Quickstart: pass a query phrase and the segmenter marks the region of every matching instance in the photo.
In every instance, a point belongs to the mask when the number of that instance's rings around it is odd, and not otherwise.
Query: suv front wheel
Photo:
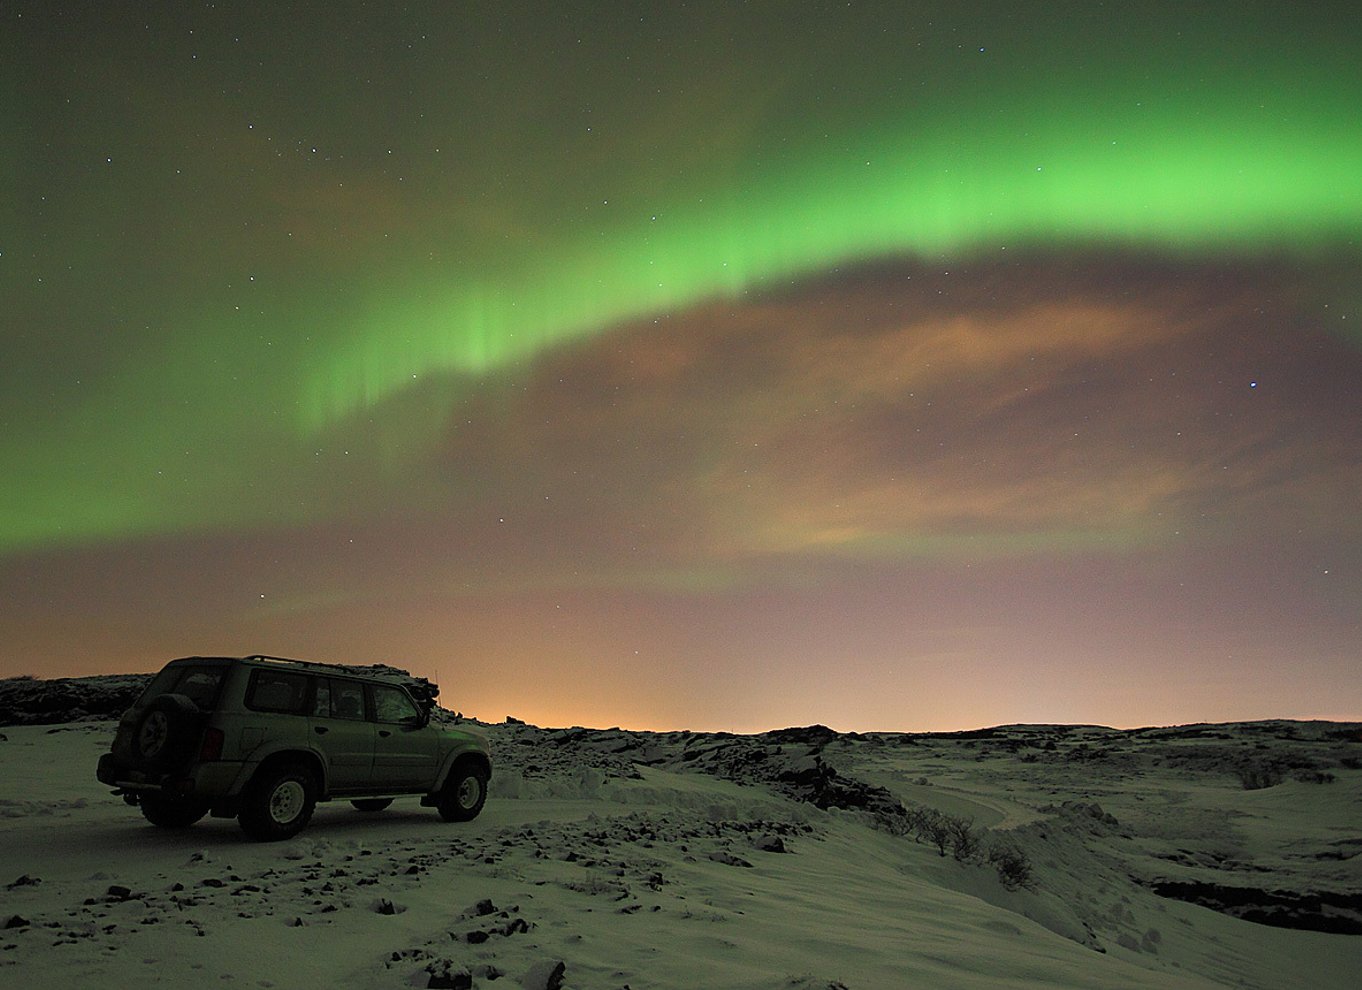
[[[317,785],[312,773],[307,767],[297,764],[282,764],[259,771],[244,791],[238,818],[240,826],[247,835],[259,841],[274,841],[289,838],[301,831],[311,819],[316,803]]]
[[[461,763],[454,767],[437,799],[437,808],[444,821],[468,821],[474,819],[482,809],[486,796],[488,778],[485,772],[472,763]]]

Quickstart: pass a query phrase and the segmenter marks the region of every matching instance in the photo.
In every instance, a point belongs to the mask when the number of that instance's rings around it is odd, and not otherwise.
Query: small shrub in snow
[[[974,830],[974,818],[961,818],[946,816],[946,829],[954,858],[962,862],[974,859],[980,850],[981,840],[980,832]]]
[[[1253,764],[1240,767],[1238,773],[1241,784],[1244,790],[1266,789],[1280,784],[1282,780],[1282,773],[1274,766]]]
[[[927,807],[914,807],[908,810],[907,817],[908,829],[918,841],[937,846],[940,855],[944,857],[950,842],[950,833],[946,815],[936,809]]]
[[[1326,784],[1335,782],[1336,778],[1334,774],[1325,771],[1307,770],[1300,770],[1293,774],[1293,779],[1299,782],[1305,783]]]
[[[881,825],[895,834],[912,836],[918,842],[934,846],[943,858],[948,852],[961,863],[987,863],[995,869],[1003,885],[1009,889],[1032,886],[1032,867],[1026,855],[1010,841],[1004,840],[987,843],[988,830],[976,828],[972,818],[951,815],[930,807],[911,805],[903,808],[900,815],[881,817]]]
[[[1009,890],[1030,886],[1032,879],[1032,868],[1028,858],[1022,850],[1008,842],[995,842],[989,848],[987,858],[990,864],[994,866],[1001,882]]]

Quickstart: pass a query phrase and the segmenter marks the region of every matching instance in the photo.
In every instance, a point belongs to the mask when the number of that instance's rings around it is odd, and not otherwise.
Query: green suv
[[[448,822],[474,819],[484,804],[491,768],[485,739],[465,728],[431,724],[430,711],[437,688],[414,698],[409,681],[385,668],[361,668],[260,656],[240,658],[189,657],[169,662],[122,718],[111,751],[100,758],[96,775],[155,825],[172,829],[190,826],[211,812],[214,817],[236,817],[246,834],[261,841],[289,838],[307,826],[317,802],[346,798],[360,811],[381,811],[398,795],[418,794]]]

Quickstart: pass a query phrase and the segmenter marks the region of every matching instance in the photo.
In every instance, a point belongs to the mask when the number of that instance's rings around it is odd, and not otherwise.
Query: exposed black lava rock
[[[561,961],[545,961],[533,965],[522,980],[522,984],[525,990],[561,990],[564,980],[566,968],[565,963]]]
[[[26,725],[57,724],[119,717],[135,702],[154,675],[146,673],[50,679],[23,676],[0,680],[0,725]],[[404,684],[423,705],[431,706],[439,691],[438,686],[405,670],[382,664],[373,664],[355,669],[386,675]]]
[[[427,987],[445,990],[472,990],[473,982],[473,977],[471,972],[450,960],[441,960],[428,964],[426,971],[428,975]]]
[[[55,724],[87,720],[118,717],[135,701],[151,678],[150,674],[101,676],[47,680],[30,677],[19,677],[0,680],[0,725]]]
[[[1270,891],[1261,888],[1239,887],[1196,881],[1153,880],[1146,884],[1155,894],[1196,904],[1245,920],[1275,927],[1339,934],[1362,935],[1362,893]]]
[[[821,724],[816,724],[805,727],[795,727],[773,730],[762,734],[762,738],[777,742],[794,743],[800,743],[812,746],[822,746],[840,737],[837,732]]]
[[[774,835],[762,835],[753,838],[751,843],[753,848],[759,851],[784,854],[788,852],[783,840],[780,836]]]

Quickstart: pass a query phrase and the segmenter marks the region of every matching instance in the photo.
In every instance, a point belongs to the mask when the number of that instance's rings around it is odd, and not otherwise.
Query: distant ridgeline
[[[152,678],[153,674],[132,674],[53,679],[48,680],[27,676],[0,680],[0,725],[50,724],[116,718],[133,703]]]
[[[119,718],[139,696],[154,675],[147,673],[47,679],[28,676],[0,679],[0,726],[51,724]],[[438,687],[427,679],[413,676],[408,671],[380,664],[355,668],[362,671],[384,670],[400,676],[423,706],[438,696]]]

